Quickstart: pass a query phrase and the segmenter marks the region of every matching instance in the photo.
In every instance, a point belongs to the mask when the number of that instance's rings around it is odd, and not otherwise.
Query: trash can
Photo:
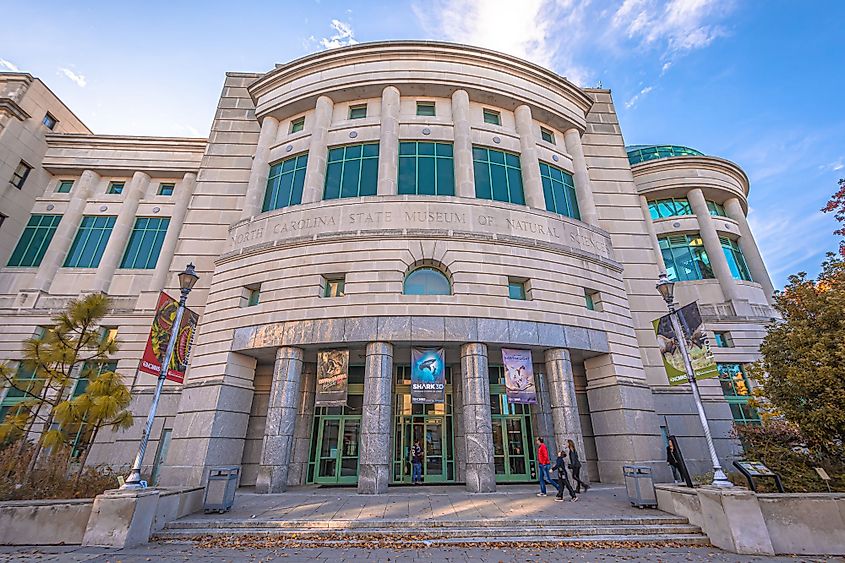
[[[214,512],[223,513],[227,511],[232,507],[238,482],[240,466],[227,466],[210,468],[206,486],[203,507],[204,513]]]
[[[625,483],[629,500],[633,506],[640,508],[651,507],[657,507],[656,493],[651,468],[647,466],[643,466],[625,465],[623,469]]]

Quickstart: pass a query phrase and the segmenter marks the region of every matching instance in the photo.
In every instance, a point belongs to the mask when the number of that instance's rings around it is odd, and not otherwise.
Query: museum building
[[[201,484],[212,466],[242,466],[241,485],[272,493],[303,484],[346,484],[370,494],[410,481],[409,452],[415,439],[422,442],[424,483],[464,483],[469,491],[491,491],[500,483],[534,481],[536,473],[534,438],[544,437],[553,452],[574,440],[592,481],[621,482],[624,464],[650,465],[660,479],[669,478],[665,450],[667,435],[677,436],[693,473],[709,471],[709,457],[688,385],[669,386],[652,323],[667,310],[654,286],[661,272],[669,273],[679,304],[698,302],[721,376],[700,382],[718,453],[725,464],[741,453],[730,427],[759,420],[748,402],[745,364],[756,359],[771,309],[772,284],[747,222],[749,179],[735,163],[678,145],[625,146],[609,90],[579,87],[545,68],[501,53],[447,42],[391,41],[355,45],[309,55],[259,74],[227,72],[208,139],[95,135],[38,79],[23,73],[0,73],[0,315],[4,359],[17,365],[26,339],[38,334],[73,297],[102,291],[114,299],[103,334],[122,343],[112,368],[132,384],[136,425],[124,433],[100,432],[88,462],[131,464],[156,379],[137,370],[161,289],[178,297],[177,273],[192,261],[200,277],[187,305],[201,315],[186,381],[166,385],[144,464],[146,477],[162,485]],[[418,347],[443,349],[445,389],[443,401],[421,405],[411,400],[411,355]],[[345,405],[319,406],[315,403],[318,352],[348,351],[348,385]],[[505,391],[502,348],[531,351],[537,403],[513,403]],[[0,416],[20,402],[21,394],[7,388],[0,396]]]

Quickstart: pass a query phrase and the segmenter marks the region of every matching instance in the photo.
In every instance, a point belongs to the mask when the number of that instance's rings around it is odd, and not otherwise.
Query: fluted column
[[[474,173],[472,151],[472,136],[471,131],[469,97],[465,90],[456,90],[452,96],[452,113],[454,133],[454,148],[453,152],[456,196],[460,197],[471,198],[475,197]]]
[[[574,127],[564,132],[564,140],[567,151],[573,160],[574,174],[574,180],[581,220],[588,224],[598,226],[598,218],[591,183],[581,140],[580,132]]]
[[[175,203],[156,266],[148,287],[149,291],[157,292],[162,290],[166,284],[173,258],[192,194],[196,185],[196,173],[186,173],[174,189]]]
[[[303,363],[303,349],[294,347],[279,347],[276,352],[274,369],[266,420],[265,433],[262,446],[261,461],[256,483],[256,492],[267,493],[278,493],[286,490],[293,446],[296,421],[301,400],[300,385]]]
[[[304,185],[302,203],[309,203],[320,201],[323,195],[327,162],[327,137],[332,118],[333,108],[333,101],[328,96],[320,96],[317,100],[312,121],[311,133]]]
[[[253,158],[241,219],[246,219],[260,213],[265,192],[270,169],[269,160],[270,149],[276,138],[279,123],[277,119],[271,116],[265,116],[262,123],[255,154]]]
[[[724,207],[728,216],[738,223],[740,232],[739,245],[750,271],[753,281],[761,284],[766,295],[767,300],[770,304],[774,303],[773,295],[774,287],[758,247],[750,229],[746,216],[738,199],[730,198],[725,202]]]
[[[656,262],[657,262],[660,272],[665,272],[666,270],[665,262],[663,258],[659,243],[649,209],[646,197],[641,195],[640,200],[641,207],[646,224],[648,234],[654,250]]]
[[[526,105],[521,105],[515,109],[515,120],[516,130],[520,139],[520,165],[526,204],[531,208],[546,210],[545,200],[539,168],[539,161],[534,130],[534,124],[530,108]]]
[[[70,199],[60,222],[39,267],[34,280],[34,289],[48,292],[55,276],[66,257],[75,236],[83,215],[87,203],[101,179],[97,173],[91,170],[85,170],[72,190]]]
[[[124,252],[135,221],[137,211],[140,201],[146,193],[150,183],[150,176],[143,172],[138,171],[134,173],[127,186],[125,196],[110,236],[109,237],[94,279],[93,290],[107,293],[114,278],[115,273]]]
[[[574,384],[574,379],[569,351],[561,348],[545,350],[545,359],[548,382],[549,399],[556,445],[559,450],[566,449],[567,440],[574,440],[579,455],[582,460],[586,459],[583,436]],[[584,480],[588,478],[586,464],[583,462]]]
[[[387,492],[390,475],[391,449],[390,451],[392,385],[393,345],[386,342],[371,342],[367,344],[365,372],[364,395],[360,436],[358,494],[382,494]]]
[[[730,301],[736,301],[739,295],[737,285],[728,264],[712,217],[707,206],[703,191],[699,188],[694,188],[687,193],[687,197],[693,212],[696,216],[701,237],[715,275],[718,280],[725,298]]]
[[[382,91],[381,107],[377,194],[382,195],[394,195],[398,193],[397,183],[398,171],[399,130],[400,95],[399,89],[389,85]]]
[[[480,343],[468,343],[461,346],[464,437],[466,453],[465,478],[467,491],[475,493],[496,491],[488,367],[487,345]]]

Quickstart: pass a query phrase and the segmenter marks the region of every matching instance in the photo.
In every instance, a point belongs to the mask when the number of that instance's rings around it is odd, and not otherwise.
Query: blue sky
[[[364,41],[413,38],[457,41],[501,50],[543,64],[585,86],[601,85],[613,91],[626,143],[680,143],[739,163],[751,177],[750,220],[776,286],[783,286],[788,275],[801,270],[816,274],[825,252],[835,249],[835,220],[818,212],[845,173],[845,47],[840,30],[845,18],[845,1],[633,0],[425,0],[365,3],[303,0],[267,2],[7,2],[0,44],[0,70],[22,70],[42,78],[95,132],[146,135],[206,136],[226,71],[266,72],[275,65],[321,49]]]

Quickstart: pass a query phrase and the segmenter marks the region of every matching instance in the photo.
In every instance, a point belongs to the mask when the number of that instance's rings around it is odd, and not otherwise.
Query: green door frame
[[[318,426],[317,447],[314,453],[315,457],[314,484],[356,484],[358,480],[358,466],[357,462],[360,433],[361,415],[321,415]],[[334,448],[334,455],[322,456],[324,433],[327,423],[338,422],[337,442]],[[344,446],[342,442],[346,428],[349,423],[354,423],[358,428],[354,442],[354,454],[345,453]],[[355,458],[355,472],[351,475],[342,475],[343,462]],[[322,462],[334,461],[334,468],[333,475],[321,475]]]
[[[410,464],[410,449],[413,443],[415,426],[422,425],[422,435],[426,443],[423,446],[424,457],[423,466],[423,483],[448,483],[448,460],[447,431],[452,430],[451,425],[447,425],[447,416],[443,414],[417,414],[413,415],[402,415],[395,417],[397,426],[394,433],[394,438],[400,441],[399,451],[401,459],[394,459],[394,464],[401,464],[401,479],[393,481],[399,483],[412,483],[412,474]],[[429,438],[429,427],[439,427],[440,455],[430,455]],[[439,460],[440,472],[434,472],[432,466],[436,467]]]
[[[535,480],[536,470],[533,449],[533,432],[531,416],[531,405],[521,405],[511,404],[507,402],[505,385],[491,382],[490,389],[491,401],[498,401],[496,408],[501,412],[492,414],[492,422],[494,429],[494,458],[500,458],[504,472],[496,472],[496,481],[504,483],[513,482],[531,482]],[[508,421],[519,421],[519,443],[513,445],[508,430]],[[511,458],[517,455],[522,456],[525,472],[512,472]],[[498,423],[501,429],[501,453],[497,455],[497,448],[495,427]],[[514,454],[513,451],[521,451],[521,454]]]

